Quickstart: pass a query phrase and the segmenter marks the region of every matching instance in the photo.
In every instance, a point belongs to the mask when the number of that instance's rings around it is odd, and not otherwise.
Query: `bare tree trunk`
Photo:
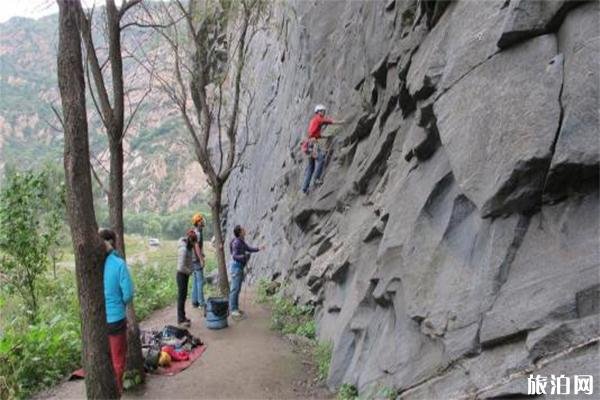
[[[110,164],[109,189],[109,216],[111,228],[116,232],[117,236],[116,247],[125,259],[124,229],[123,214],[123,177],[124,173],[123,162],[123,145],[121,140],[114,140],[114,138],[120,136],[115,133],[109,134]],[[142,380],[144,376],[144,362],[139,332],[139,327],[136,318],[133,300],[127,307],[127,361],[126,370],[129,371],[133,370],[138,372]]]
[[[94,211],[89,158],[89,149],[85,102],[85,87],[82,60],[80,35],[78,23],[81,7],[79,0],[58,0],[60,12],[59,22],[58,77],[65,126],[64,163],[67,192],[66,201],[75,258],[77,285],[81,317],[83,352],[82,360],[86,375],[86,396],[91,399],[119,398],[119,396],[110,357],[107,330],[103,285],[103,267],[106,251],[103,243],[97,233],[97,224]]]
[[[186,24],[189,42],[181,44],[178,31],[172,36],[159,25],[158,30],[171,46],[174,56],[174,77],[177,88],[173,89],[171,84],[164,80],[163,87],[178,107],[192,139],[196,156],[209,182],[212,193],[211,208],[215,239],[218,270],[219,289],[222,295],[229,294],[229,287],[221,220],[223,188],[232,172],[236,168],[247,145],[239,153],[236,149],[242,91],[241,82],[249,44],[257,30],[249,31],[250,26],[258,21],[266,3],[261,0],[243,0],[232,2],[226,7],[228,15],[221,15],[220,7],[211,7],[211,3],[188,0],[186,9],[182,0],[176,0],[175,4]],[[225,77],[233,81],[233,98],[227,123],[221,124],[221,109],[224,99],[222,90]],[[241,26],[236,28],[237,40],[223,40],[227,35],[228,18],[241,18]],[[188,94],[191,96],[198,124],[192,122],[193,117],[188,111]],[[187,51],[191,56],[191,66],[186,66],[186,57],[182,56],[180,49],[193,44]],[[219,141],[219,154],[213,157],[211,135]],[[176,20],[171,14],[168,7],[164,7],[167,20],[174,24]],[[224,138],[228,139],[229,145],[225,155],[221,143]],[[210,91],[215,96],[209,96],[206,89],[211,86]],[[227,60],[223,60],[219,54],[227,54]],[[217,124],[213,127],[213,118],[217,115]],[[234,67],[233,72],[228,72],[229,67]]]
[[[210,205],[213,223],[213,229],[215,240],[215,249],[217,260],[219,289],[221,296],[227,296],[229,293],[229,286],[226,261],[225,262],[224,245],[224,241],[221,223],[222,199],[221,197],[223,188],[222,185],[217,185],[212,187],[212,193],[213,197]]]
[[[117,235],[116,244],[116,248],[125,259],[124,229],[123,214],[123,146],[121,141],[112,139],[112,135],[109,135],[110,167],[108,204],[109,202],[109,218],[111,227]]]
[[[124,167],[123,146],[122,142],[124,133],[124,91],[123,68],[121,49],[121,19],[126,11],[134,5],[139,3],[139,0],[122,1],[121,9],[117,8],[114,0],[106,0],[106,28],[108,35],[108,58],[110,62],[111,80],[105,81],[93,42],[91,17],[87,17],[82,12],[81,17],[84,41],[88,55],[88,63],[91,69],[100,102],[98,111],[103,121],[109,141],[110,161],[109,184],[109,217],[111,228],[115,231],[117,238],[116,249],[125,257],[123,210],[123,177]],[[127,309],[127,370],[135,370],[144,378],[143,359],[139,331],[132,302]],[[107,88],[107,82],[112,84],[113,101],[111,105]]]

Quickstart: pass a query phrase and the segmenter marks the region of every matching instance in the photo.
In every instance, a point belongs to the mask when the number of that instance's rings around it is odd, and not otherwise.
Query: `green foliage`
[[[73,369],[79,364],[81,355],[81,343],[79,337],[79,322],[68,316],[58,314],[50,321],[31,325],[26,331],[8,331],[0,341],[0,374],[7,380],[5,389],[9,397],[21,398],[32,392],[54,383],[61,379],[66,371]]]
[[[310,339],[314,339],[316,336],[316,326],[315,322],[313,318],[310,319],[299,326],[296,330],[296,334],[306,337]]]
[[[56,199],[51,195],[55,190],[55,183],[51,180],[48,171],[37,172],[13,173],[8,176],[6,184],[0,192],[0,270],[9,290],[18,293],[26,304],[30,322],[34,322],[39,310],[37,282],[38,277],[46,271],[51,262],[49,255],[51,249],[59,246],[58,233],[60,229],[63,209],[62,190]]]
[[[142,376],[141,376],[139,371],[135,370],[136,371],[132,370],[130,371],[125,371],[123,377],[123,387],[126,391],[127,390],[131,389],[138,385],[140,385],[143,381]]]
[[[125,230],[127,234],[138,234],[150,237],[156,237],[170,239],[177,239],[183,236],[188,229],[191,228],[191,216],[199,210],[193,209],[185,209],[174,212],[161,214],[152,212],[126,213],[124,219]],[[212,236],[212,225],[209,213],[201,208],[200,210],[207,220],[206,225],[203,231],[204,236],[204,240],[209,240]],[[104,214],[98,216],[99,226],[108,226],[108,213]]]
[[[266,304],[270,300],[270,296],[268,295],[267,290],[269,288],[270,282],[267,278],[260,278],[257,283],[256,288],[256,302],[260,304]]]
[[[344,383],[340,388],[337,395],[337,399],[340,400],[353,400],[358,398],[358,392],[357,388],[353,385],[346,383]]]
[[[39,286],[40,298],[45,299],[40,305],[40,316],[35,324],[30,324],[25,314],[27,306],[18,303],[12,309],[12,315],[0,338],[0,398],[25,398],[34,392],[58,381],[69,371],[74,370],[81,361],[81,347],[79,313],[74,275],[70,272],[61,271],[56,280],[41,279]],[[10,317],[3,314],[2,318]]]
[[[298,306],[282,295],[279,294],[273,297],[272,310],[272,329],[278,330],[284,334],[296,334],[308,337],[310,339],[315,339],[315,328],[313,316],[313,308],[306,306]]]
[[[28,397],[45,387],[53,385],[80,365],[81,351],[80,319],[76,286],[74,273],[69,269],[60,269],[55,280],[46,274],[40,277],[38,287],[41,300],[39,317],[34,324],[30,324],[26,316],[27,306],[3,287],[0,287],[0,304],[2,311],[0,318],[0,399],[9,398],[19,399]],[[176,299],[177,289],[174,275],[175,261],[159,263],[152,267],[136,264],[130,267],[136,291],[135,300],[136,313],[140,320],[146,317],[153,311],[172,303]],[[127,375],[125,384],[134,386],[139,377]]]
[[[145,267],[139,263],[130,267],[135,287],[136,294],[134,298],[136,314],[139,319],[143,319],[150,315],[152,311],[162,308],[172,303],[176,299],[177,293],[176,281],[174,276],[176,268],[174,264],[160,267]]]
[[[321,381],[325,380],[328,376],[331,359],[333,346],[331,342],[319,342],[315,347],[313,351],[313,357],[317,366],[317,378]]]
[[[271,328],[279,331],[284,334],[295,334],[310,339],[308,349],[317,368],[317,379],[321,381],[325,380],[328,375],[332,352],[333,343],[327,342],[316,342],[316,324],[314,318],[314,308],[307,306],[300,306],[296,305],[289,299],[284,296],[282,288],[273,295],[269,295],[269,291],[273,290],[272,282],[264,278],[258,281],[257,286],[257,295],[256,302],[263,304],[269,304],[271,307]]]
[[[398,391],[393,388],[385,386],[378,389],[377,394],[376,392],[375,398],[379,399],[394,400],[398,395]]]

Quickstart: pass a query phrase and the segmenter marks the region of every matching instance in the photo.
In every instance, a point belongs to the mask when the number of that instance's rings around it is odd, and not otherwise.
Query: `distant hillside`
[[[23,168],[35,166],[47,160],[61,161],[63,138],[59,123],[51,108],[52,103],[60,111],[60,104],[56,79],[57,16],[53,15],[37,20],[22,18],[14,18],[0,25],[0,171],[8,164]],[[125,193],[127,211],[173,211],[202,199],[206,188],[205,179],[198,164],[194,160],[192,150],[186,145],[187,135],[177,113],[159,89],[155,88],[140,108],[125,138]],[[101,179],[105,179],[108,166],[107,141],[91,99],[88,103],[88,112],[90,124],[90,143],[95,169]],[[127,87],[137,89],[131,95],[140,98],[150,83],[149,74],[133,59],[124,59],[124,66]],[[124,32],[123,49],[136,49],[141,45],[149,53],[160,51],[160,41],[147,30],[142,33],[128,28]],[[95,36],[96,46],[102,46],[102,36],[97,31]],[[150,38],[140,44],[139,37]]]

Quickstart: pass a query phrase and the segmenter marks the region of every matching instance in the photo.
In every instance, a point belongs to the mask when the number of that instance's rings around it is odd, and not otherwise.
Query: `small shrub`
[[[160,267],[161,268],[145,267],[138,264],[130,267],[135,287],[135,295],[134,302],[137,316],[140,320],[146,318],[153,311],[164,307],[172,303],[176,299],[177,293],[177,288],[174,274],[175,268],[173,265]]]
[[[317,366],[317,377],[319,381],[323,381],[327,378],[329,371],[330,364],[331,360],[333,347],[332,343],[328,342],[319,342],[315,347],[313,353],[313,357]]]
[[[58,314],[50,321],[31,325],[24,331],[19,330],[7,329],[0,341],[0,374],[3,378],[4,389],[0,387],[0,391],[7,393],[9,398],[25,398],[36,391],[53,384],[62,378],[66,372],[74,369],[81,361],[81,345],[79,329],[79,321],[68,315]]]
[[[357,389],[353,384],[343,383],[338,392],[337,399],[340,400],[353,400],[358,398],[358,391]]]
[[[284,334],[297,334],[311,338],[315,338],[315,331],[312,307],[304,306],[298,306],[288,299],[280,295],[273,297],[272,308],[272,328],[279,331]]]
[[[388,387],[381,387],[377,392],[375,398],[379,399],[394,400],[397,396],[397,392],[394,388]]]
[[[285,334],[293,334],[305,337],[310,339],[306,350],[310,353],[317,368],[317,380],[322,381],[327,379],[332,352],[332,344],[328,342],[316,343],[316,324],[314,318],[314,309],[309,306],[299,306],[294,304],[290,299],[283,296],[281,288],[278,287],[279,291],[274,295],[268,295],[273,283],[265,279],[261,279],[258,283],[257,288],[257,302],[262,303],[267,303],[271,305],[271,328]]]
[[[270,300],[270,296],[267,294],[267,290],[269,286],[269,280],[265,278],[260,278],[257,283],[256,296],[256,302],[260,304],[266,304]]]
[[[295,333],[302,336],[306,337],[310,339],[315,339],[316,335],[316,325],[314,319],[311,319],[298,326]]]

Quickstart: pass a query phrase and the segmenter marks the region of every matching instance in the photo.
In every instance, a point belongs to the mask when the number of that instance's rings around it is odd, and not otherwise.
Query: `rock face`
[[[598,175],[600,147],[598,132],[599,10],[598,2],[472,1],[440,2],[439,6],[419,1],[360,2],[299,0],[272,4],[268,28],[256,33],[245,77],[255,94],[248,123],[249,140],[257,143],[244,154],[243,167],[228,182],[228,231],[238,222],[249,227],[249,242],[269,245],[267,251],[252,258],[252,278],[275,278],[298,303],[315,305],[320,340],[333,342],[334,350],[327,384],[333,389],[350,382],[364,394],[376,387],[393,388],[402,399],[496,398],[526,395],[528,374],[594,375],[598,344],[600,276]],[[323,184],[305,196],[299,192],[305,164],[299,147],[315,104],[326,104],[331,115],[347,124],[327,128],[329,154]]]

